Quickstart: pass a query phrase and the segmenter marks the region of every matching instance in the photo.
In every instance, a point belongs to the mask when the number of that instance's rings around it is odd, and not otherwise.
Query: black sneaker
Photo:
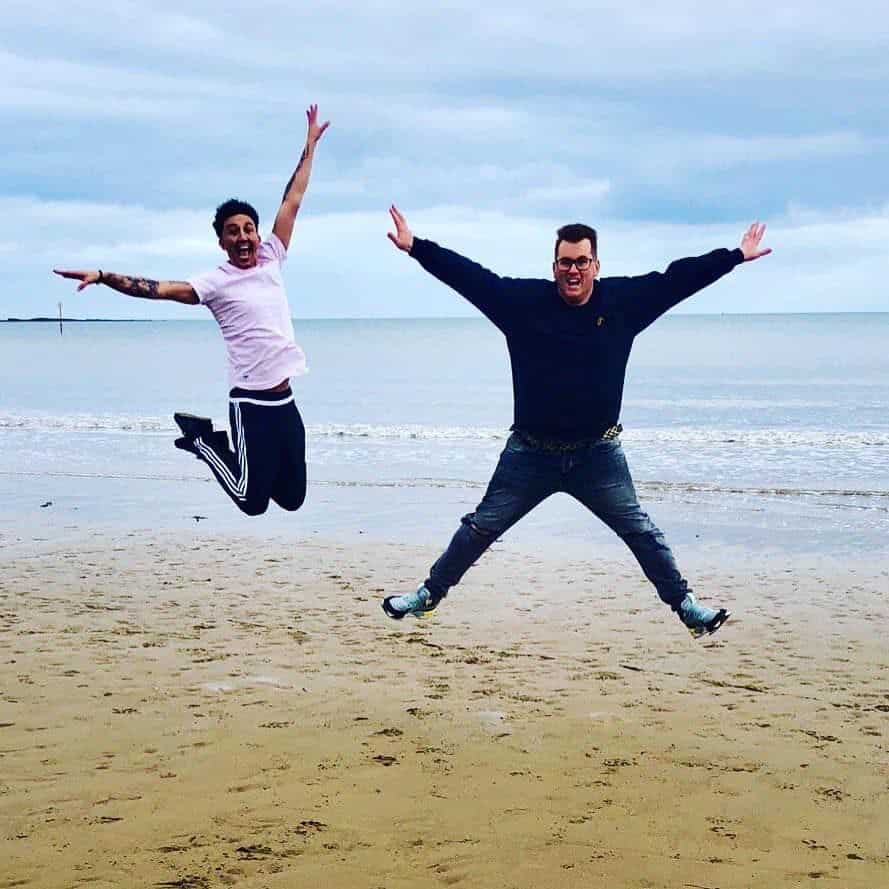
[[[187,439],[194,439],[199,437],[209,440],[213,433],[213,428],[212,421],[208,418],[200,417],[192,414],[176,412],[173,416],[174,420],[182,432],[183,436]]]
[[[200,456],[194,443],[193,439],[182,437],[175,439],[174,444],[175,447],[184,451],[191,453],[197,457]]]

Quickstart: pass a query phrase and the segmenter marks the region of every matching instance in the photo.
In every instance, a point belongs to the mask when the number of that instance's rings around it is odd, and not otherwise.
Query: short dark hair
[[[593,258],[597,258],[597,233],[595,229],[579,222],[560,227],[557,232],[557,237],[554,250],[554,259],[558,257],[558,249],[559,245],[562,241],[566,241],[570,243],[578,243],[585,239],[589,239],[591,243]]]
[[[259,222],[259,216],[253,205],[235,198],[230,198],[217,207],[212,225],[218,237],[222,236],[224,224],[227,219],[235,215],[243,214],[249,216],[258,228]]]

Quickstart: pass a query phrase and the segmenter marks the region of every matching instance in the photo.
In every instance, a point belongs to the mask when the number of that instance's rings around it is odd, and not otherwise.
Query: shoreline
[[[0,546],[26,550],[31,539],[81,542],[93,536],[176,532],[190,540],[229,535],[278,540],[287,548],[296,540],[318,537],[330,541],[400,543],[442,551],[463,515],[474,508],[483,494],[483,483],[453,482],[410,486],[386,481],[366,485],[360,478],[341,482],[310,478],[306,505],[295,514],[282,511],[272,504],[263,516],[247,517],[238,512],[196,461],[180,475],[77,475],[76,465],[63,475],[0,473]],[[671,488],[638,481],[640,503],[664,533],[681,566],[702,563],[742,565],[750,559],[792,564],[796,560],[868,565],[876,563],[885,546],[886,514],[878,509],[833,509],[830,496],[809,501],[763,496],[747,501],[701,490],[692,495],[681,486]],[[549,552],[562,559],[629,559],[627,547],[597,519],[565,495],[554,495],[510,530],[497,545],[515,554]]]

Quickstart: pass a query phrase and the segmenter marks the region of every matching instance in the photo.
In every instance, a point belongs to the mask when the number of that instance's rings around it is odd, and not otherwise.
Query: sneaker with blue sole
[[[403,595],[386,597],[380,605],[387,616],[395,620],[400,620],[409,615],[421,619],[428,617],[436,607],[439,601],[425,585],[421,585],[415,592]]]
[[[705,636],[714,634],[731,616],[731,612],[723,608],[713,609],[698,603],[693,594],[688,593],[678,607],[677,612],[681,621],[695,639],[699,639]]]

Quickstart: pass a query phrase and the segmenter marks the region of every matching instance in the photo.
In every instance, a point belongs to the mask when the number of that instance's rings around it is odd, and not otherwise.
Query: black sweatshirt
[[[655,272],[641,276],[597,279],[590,299],[582,307],[565,304],[553,280],[508,278],[499,276],[456,253],[425,239],[415,238],[410,253],[430,273],[461,294],[489,318],[505,335],[511,361],[514,397],[514,428],[538,437],[570,441],[597,437],[618,422],[627,363],[634,337],[675,304],[722,277],[744,260],[741,250],[718,249],[703,256],[676,260],[663,273]]]

